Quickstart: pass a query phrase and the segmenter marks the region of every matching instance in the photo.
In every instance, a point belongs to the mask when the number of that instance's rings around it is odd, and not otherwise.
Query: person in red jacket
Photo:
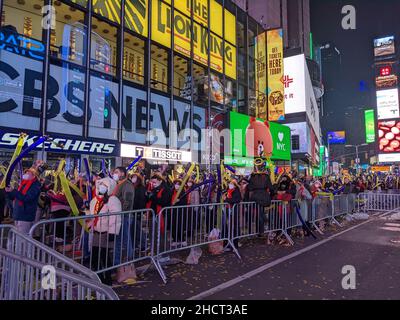
[[[148,202],[147,200],[146,208],[153,209],[154,212],[159,218],[160,227],[162,235],[164,233],[165,223],[164,219],[165,219],[164,215],[158,216],[161,212],[162,208],[170,206],[171,202],[171,194],[169,189],[165,181],[165,179],[160,173],[156,173],[151,176],[150,182],[148,186],[148,190],[146,194]]]

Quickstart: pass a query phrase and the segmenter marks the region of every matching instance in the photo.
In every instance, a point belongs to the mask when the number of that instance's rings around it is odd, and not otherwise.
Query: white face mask
[[[100,185],[98,189],[98,191],[100,195],[104,195],[108,190],[108,188],[104,185]]]
[[[137,181],[137,176],[133,176],[131,180],[133,182],[131,183],[136,183]]]
[[[113,176],[112,176],[114,181],[118,182],[119,180],[119,175],[115,173],[114,172]]]
[[[30,175],[28,174],[23,174],[22,179],[25,180],[29,180],[30,179]]]
[[[229,189],[234,189],[235,187],[235,185],[231,183],[231,184],[228,185]]]
[[[192,187],[193,184],[190,182],[188,183],[188,187]]]
[[[180,186],[181,185],[176,184],[175,187],[176,190],[179,190]]]

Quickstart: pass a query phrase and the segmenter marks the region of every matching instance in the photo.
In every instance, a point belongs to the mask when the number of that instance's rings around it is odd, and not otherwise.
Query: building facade
[[[54,142],[41,146],[43,152],[34,153],[33,157],[41,157],[51,163],[63,155],[74,161],[83,155],[89,155],[94,163],[106,159],[121,163],[121,144],[135,145],[139,151],[150,145],[166,149],[181,149],[191,153],[189,160],[201,162],[200,157],[205,155],[200,133],[201,129],[215,125],[220,114],[230,110],[253,115],[256,107],[255,52],[254,40],[264,28],[230,0],[31,0],[2,0],[1,5],[0,55],[0,140],[1,160],[9,159],[19,133],[23,131],[28,134],[27,145],[40,135],[50,135]],[[169,120],[176,121],[178,132],[193,128],[199,136],[185,136],[176,143],[170,139]],[[157,134],[147,135],[153,129],[161,130],[165,138],[160,140]],[[134,158],[137,154],[127,153],[126,158]],[[163,161],[165,152],[156,153]]]

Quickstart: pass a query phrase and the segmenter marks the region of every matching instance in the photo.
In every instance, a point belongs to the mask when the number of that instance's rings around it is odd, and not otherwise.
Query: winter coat
[[[115,196],[119,199],[121,203],[122,211],[132,211],[134,207],[134,205],[135,189],[133,185],[130,181],[126,179],[118,184],[115,190]]]
[[[39,181],[35,180],[32,184],[24,196],[22,192],[15,189],[6,194],[10,200],[14,200],[13,211],[13,219],[16,221],[34,222],[35,218],[41,189],[41,185]]]
[[[250,178],[248,187],[249,193],[249,200],[254,201],[258,204],[262,206],[269,206],[271,203],[271,199],[270,192],[273,188],[270,178],[267,174],[263,173],[253,173]]]
[[[109,216],[104,216],[97,219],[92,219],[91,222],[93,222],[95,231],[100,233],[105,232],[105,233],[114,234],[118,235],[120,231],[121,227],[121,215],[111,215]],[[117,197],[112,195],[108,198],[108,202],[104,204],[99,213],[100,214],[112,213],[121,212],[121,202]],[[108,189],[107,194],[113,194],[114,190],[116,186],[116,182],[110,178],[108,177],[96,181],[96,194],[98,197],[98,186],[101,182],[107,185]],[[95,196],[90,203],[90,214],[95,216],[95,207],[97,202],[97,198]]]
[[[135,186],[134,204],[133,209],[136,210],[141,210],[146,208],[146,191],[145,187],[141,184],[139,184]]]
[[[231,198],[228,197],[228,193],[227,195],[224,202],[229,204],[231,208],[232,208],[234,204],[240,203],[242,200],[241,194],[239,188],[235,187],[232,192],[231,194]]]

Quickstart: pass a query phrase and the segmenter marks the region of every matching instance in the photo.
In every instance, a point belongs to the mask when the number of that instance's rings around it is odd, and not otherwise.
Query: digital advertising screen
[[[378,124],[379,150],[382,153],[400,153],[400,119],[396,120],[384,121],[379,121]]]
[[[261,119],[251,117],[247,115],[234,112],[230,112],[230,125],[229,127],[231,131],[231,155],[234,157],[247,157],[252,158],[260,156],[260,152],[269,153],[272,160],[282,160],[289,161],[291,158],[291,136],[290,127],[273,122],[266,122]],[[249,134],[249,130],[253,130],[253,136]]]
[[[393,55],[395,54],[395,45],[394,40],[395,42],[394,36],[389,36],[387,37],[379,38],[374,40],[374,53],[375,57],[380,57],[384,56]]]
[[[399,95],[397,87],[396,89],[381,90],[376,92],[377,100],[377,104],[378,120],[383,120],[396,118],[400,118],[399,107]]]
[[[346,138],[345,131],[335,131],[331,132],[328,132],[328,140],[330,144],[345,144],[346,142]]]

